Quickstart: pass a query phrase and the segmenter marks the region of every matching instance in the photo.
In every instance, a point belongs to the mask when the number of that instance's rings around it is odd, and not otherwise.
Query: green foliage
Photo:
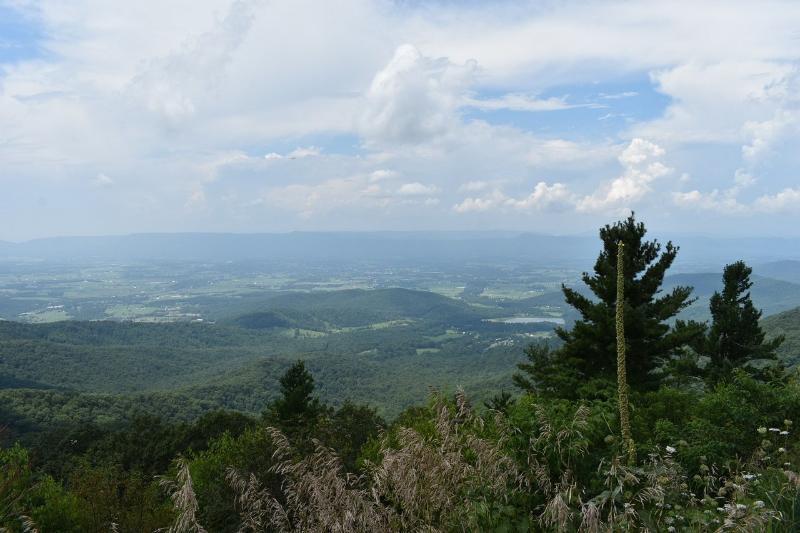
[[[778,357],[786,366],[795,367],[800,363],[800,306],[798,308],[764,318],[761,322],[762,327],[768,340],[780,337],[784,338],[784,342],[777,348],[776,353]]]
[[[320,409],[319,399],[312,397],[314,390],[314,379],[306,368],[304,361],[297,361],[293,366],[289,368],[279,381],[282,396],[276,400],[270,407],[270,413],[279,420],[284,423],[295,419],[314,418],[318,416]]]
[[[485,398],[510,384],[510,371],[525,340],[518,333],[552,329],[548,324],[506,324],[482,321],[484,317],[512,312],[499,307],[478,307],[431,293],[398,289],[374,291],[333,291],[325,293],[283,295],[265,300],[261,305],[275,307],[244,316],[241,324],[235,319],[209,323],[62,322],[49,324],[24,324],[0,320],[0,398],[5,408],[0,413],[0,423],[9,425],[17,436],[60,425],[82,422],[104,425],[131,420],[136,411],[171,421],[190,421],[219,407],[257,415],[280,394],[278,379],[300,357],[320,379],[319,398],[337,407],[349,400],[374,405],[382,416],[393,416],[425,395],[430,386],[445,387],[454,379],[476,398]],[[242,303],[230,309],[240,313],[248,304]],[[276,316],[292,327],[277,327]],[[260,316],[267,322],[247,322]]]
[[[729,376],[732,368],[741,367],[754,360],[776,358],[776,351],[784,339],[779,336],[765,342],[765,334],[759,323],[762,312],[756,309],[751,299],[749,291],[753,284],[750,280],[752,269],[740,260],[725,267],[723,274],[724,287],[722,293],[715,292],[710,299],[710,309],[713,321],[708,334],[706,352],[711,361],[707,368],[710,381],[714,383]]]
[[[322,294],[288,294],[267,298],[270,305],[217,324],[157,324],[66,323],[43,326],[0,323],[0,383],[15,389],[0,390],[1,417],[25,443],[0,448],[0,525],[12,531],[104,531],[205,530],[217,532],[295,530],[320,531],[635,531],[796,530],[800,521],[800,456],[792,420],[800,420],[800,386],[794,377],[758,375],[737,367],[754,358],[770,357],[779,345],[767,336],[800,329],[793,313],[759,325],[760,314],[749,299],[750,268],[740,262],[725,268],[723,291],[710,299],[714,323],[705,349],[698,343],[703,327],[672,320],[689,302],[690,289],[678,286],[665,294],[658,291],[678,249],[644,240],[645,228],[632,217],[600,230],[604,246],[592,275],[583,276],[594,297],[564,287],[564,295],[581,315],[573,331],[558,330],[563,345],[530,344],[513,380],[524,393],[515,398],[503,391],[517,357],[516,325],[485,323],[483,318],[501,316],[514,306],[482,307],[480,280],[472,280],[462,302],[415,291],[334,291]],[[626,441],[617,434],[623,418],[615,387],[616,340],[630,370],[630,436],[636,441],[638,462],[626,461]],[[481,392],[475,411],[464,393],[433,395],[427,404],[418,404],[429,384],[445,386],[459,381]],[[696,376],[701,355],[710,355],[712,369],[725,369],[725,378],[705,388]],[[617,242],[624,243],[623,269],[614,264]],[[380,414],[400,413],[388,426]],[[619,333],[615,333],[614,310],[620,311]]]
[[[557,328],[556,333],[564,344],[552,352],[542,348],[533,348],[526,353],[531,363],[519,366],[529,376],[514,378],[519,386],[560,397],[585,397],[589,390],[605,387],[600,383],[616,381],[616,336],[614,324],[616,307],[617,244],[622,243],[627,251],[624,258],[624,327],[626,342],[628,378],[632,388],[653,389],[658,385],[662,375],[654,371],[675,356],[685,344],[697,344],[705,328],[698,323],[677,321],[672,327],[667,322],[690,304],[691,288],[679,286],[664,295],[659,295],[665,274],[677,255],[678,249],[668,242],[663,251],[658,241],[645,241],[646,228],[631,215],[627,219],[600,229],[603,248],[595,264],[594,274],[584,273],[583,281],[595,295],[592,299],[571,288],[562,287],[566,301],[578,311],[581,317],[571,330]]]

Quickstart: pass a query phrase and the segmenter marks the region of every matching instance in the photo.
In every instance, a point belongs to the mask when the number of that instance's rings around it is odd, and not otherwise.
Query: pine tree
[[[723,293],[715,292],[710,299],[710,310],[712,317],[712,325],[708,334],[706,353],[712,359],[707,368],[710,382],[714,383],[727,376],[733,368],[742,366],[753,359],[776,359],[776,350],[783,341],[783,336],[765,342],[765,334],[758,323],[763,312],[755,308],[748,290],[753,286],[750,277],[753,270],[742,261],[738,261],[725,267],[723,273]]]
[[[306,369],[304,361],[297,361],[293,366],[289,368],[279,381],[282,395],[279,399],[275,400],[270,409],[277,419],[285,421],[298,418],[313,419],[319,414],[321,407],[318,399],[312,396],[314,391],[314,381],[310,372]]]
[[[658,241],[646,241],[644,223],[636,222],[633,212],[628,218],[600,229],[603,248],[595,264],[593,274],[583,273],[582,280],[594,294],[594,298],[585,296],[573,288],[562,286],[566,302],[577,310],[581,317],[570,331],[559,327],[555,333],[564,343],[554,351],[543,347],[531,347],[526,353],[531,363],[520,365],[521,370],[530,375],[531,380],[519,374],[515,381],[519,386],[563,397],[573,397],[581,393],[590,395],[589,387],[614,382],[616,377],[616,335],[615,330],[617,255],[618,243],[623,243],[626,251],[624,261],[625,323],[628,378],[633,388],[648,389],[658,386],[661,377],[653,371],[676,354],[681,346],[700,344],[705,328],[699,323],[678,321],[671,327],[668,321],[693,302],[690,287],[676,287],[668,294],[660,294],[664,276],[679,251],[670,241],[662,248]]]

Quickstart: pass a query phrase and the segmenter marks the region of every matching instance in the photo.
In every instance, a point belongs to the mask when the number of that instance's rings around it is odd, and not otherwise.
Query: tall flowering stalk
[[[628,393],[628,387],[626,373],[626,350],[624,326],[624,244],[619,241],[617,252],[617,262],[616,311],[615,315],[616,323],[617,365],[618,397],[622,438],[628,457],[628,461],[631,465],[635,463],[635,447],[631,432]]]

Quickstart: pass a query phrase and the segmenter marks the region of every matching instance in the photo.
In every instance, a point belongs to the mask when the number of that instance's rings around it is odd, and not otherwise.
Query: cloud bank
[[[664,229],[730,232],[732,216],[759,232],[790,233],[800,202],[800,42],[796,38],[800,8],[795,2],[689,2],[423,3],[357,0],[310,1],[206,0],[158,3],[147,0],[123,6],[92,0],[69,2],[15,0],[4,3],[35,27],[30,42],[13,43],[21,54],[0,64],[0,184],[7,193],[0,200],[5,223],[0,239],[20,239],[48,235],[148,231],[282,231],[298,229],[460,229],[509,228],[542,231],[586,231],[632,208]]]

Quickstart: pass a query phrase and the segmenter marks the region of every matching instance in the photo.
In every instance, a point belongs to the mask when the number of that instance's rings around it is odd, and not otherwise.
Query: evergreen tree
[[[782,336],[767,342],[759,321],[763,311],[756,309],[751,299],[749,289],[753,286],[750,277],[753,270],[742,261],[738,261],[725,267],[723,273],[723,293],[715,292],[710,299],[710,310],[712,317],[712,323],[707,340],[707,354],[712,359],[707,368],[710,381],[714,383],[729,375],[733,368],[742,366],[753,359],[776,359],[775,351],[784,340]]]
[[[318,399],[313,397],[314,387],[314,380],[310,372],[306,369],[304,361],[297,361],[279,380],[282,396],[270,405],[270,417],[279,421],[289,421],[299,419],[312,420],[320,414],[322,407]]]
[[[676,287],[668,294],[660,294],[665,274],[679,251],[670,241],[662,248],[658,241],[646,241],[644,223],[636,222],[633,212],[628,218],[600,229],[603,248],[595,264],[593,274],[583,273],[582,280],[594,294],[594,298],[585,296],[573,288],[562,287],[566,301],[579,312],[581,317],[570,331],[559,327],[555,333],[564,343],[559,349],[551,350],[546,347],[530,347],[526,354],[531,362],[519,366],[529,377],[517,374],[515,382],[524,389],[530,388],[563,397],[591,394],[591,388],[597,385],[604,386],[615,381],[616,367],[616,334],[615,330],[617,251],[618,243],[623,243],[626,251],[624,259],[624,326],[626,340],[628,380],[631,388],[645,389],[657,387],[661,377],[653,371],[674,355],[681,346],[700,344],[705,328],[699,323],[678,321],[671,327],[667,322],[692,302],[690,287]]]

